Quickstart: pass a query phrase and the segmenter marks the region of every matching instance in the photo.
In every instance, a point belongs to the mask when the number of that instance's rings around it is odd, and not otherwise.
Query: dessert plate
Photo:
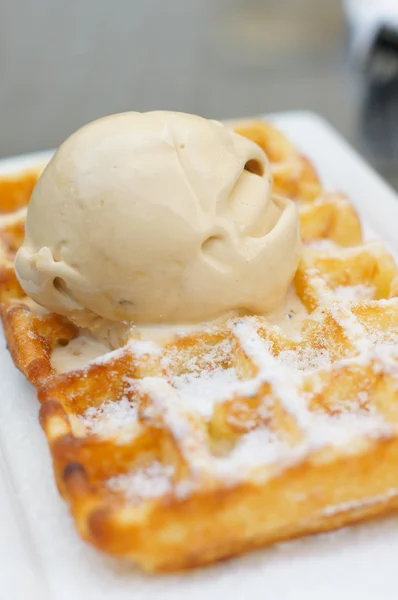
[[[104,556],[81,541],[74,527],[66,505],[59,496],[55,486],[46,439],[38,422],[38,404],[34,390],[14,367],[3,342],[0,348],[0,510],[1,518],[0,553],[0,599],[61,600],[89,598],[119,600],[130,598],[177,598],[181,597],[217,599],[222,594],[231,598],[272,598],[305,600],[360,597],[364,600],[377,597],[396,598],[396,553],[398,549],[398,516],[330,533],[282,544],[235,559],[187,573],[163,576],[144,574],[130,565]],[[287,113],[270,117],[314,163],[327,186],[347,194],[355,205],[366,225],[393,250],[398,252],[396,225],[398,221],[398,197],[320,117],[307,113]],[[0,173],[14,172],[47,159],[52,152],[7,159],[0,162]]]

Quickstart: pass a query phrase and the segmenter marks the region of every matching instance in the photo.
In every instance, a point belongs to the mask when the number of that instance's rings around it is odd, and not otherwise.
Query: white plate
[[[162,600],[181,598],[215,600],[221,598],[316,600],[349,599],[397,599],[398,518],[392,518],[276,546],[210,567],[179,575],[148,576],[131,567],[102,555],[80,540],[68,512],[55,487],[46,440],[38,422],[38,405],[33,388],[15,368],[2,340],[0,359],[0,600],[81,600],[89,598],[113,600],[162,598]],[[390,187],[384,183],[322,119],[309,113],[288,113],[271,117],[315,163],[328,186],[348,194],[364,219],[378,235],[397,251],[398,198]],[[0,174],[43,161],[45,155],[41,154],[0,161]]]

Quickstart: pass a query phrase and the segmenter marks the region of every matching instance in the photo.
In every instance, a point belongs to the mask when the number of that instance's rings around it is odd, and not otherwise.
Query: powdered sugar
[[[343,330],[349,341],[354,344],[355,348],[361,353],[369,351],[373,345],[367,334],[366,330],[347,305],[342,302],[335,302],[330,308],[330,312],[337,323]]]
[[[356,409],[352,406],[349,409],[349,403],[347,403],[347,409],[335,414],[329,414],[323,411],[313,412],[312,417],[311,442],[315,447],[321,447],[330,444],[336,447],[344,446],[355,439],[361,436],[367,436],[374,437],[389,433],[390,429],[383,418],[381,414],[374,411],[368,411],[360,408]]]
[[[122,493],[130,502],[135,503],[142,499],[148,499],[162,496],[171,491],[171,479],[175,469],[170,465],[164,465],[157,461],[154,461],[147,466],[138,468],[128,473],[119,475],[108,479],[106,483],[108,488],[115,492]]]
[[[296,418],[298,425],[304,430],[308,428],[309,424],[309,414],[303,398],[299,395],[297,385],[299,381],[299,375],[293,370],[274,357],[267,347],[267,342],[261,339],[253,327],[246,322],[242,320],[235,328],[236,333],[239,338],[243,348],[254,361],[259,368],[259,381],[269,382],[274,392],[280,400],[285,409]]]
[[[90,360],[89,365],[104,365],[112,361],[118,360],[125,354],[126,350],[126,345],[121,347],[114,350],[111,350],[102,355]]]
[[[152,341],[147,340],[143,341],[142,340],[130,339],[127,345],[129,349],[133,352],[136,357],[153,356],[159,356],[161,353],[161,348],[159,345]]]
[[[90,407],[81,415],[77,416],[87,431],[89,433],[98,435],[102,437],[108,437],[117,434],[119,431],[135,422],[137,418],[137,411],[135,406],[125,397],[117,401],[104,402],[99,407]]]
[[[206,435],[194,411],[183,402],[178,393],[167,381],[160,377],[147,377],[137,382],[140,391],[150,397],[151,402],[145,410],[145,417],[155,422],[160,419],[166,429],[175,439],[182,454],[183,459],[187,461],[193,474],[198,478],[202,472],[209,472],[209,456]]]
[[[261,427],[248,432],[240,437],[235,447],[226,456],[214,458],[214,468],[217,475],[229,479],[238,480],[249,472],[260,468],[263,476],[267,474],[262,468],[277,467],[281,469],[294,464],[312,452],[330,446],[337,448],[345,446],[350,443],[350,450],[354,452],[356,447],[354,442],[363,436],[374,437],[388,435],[390,431],[381,414],[352,406],[348,406],[339,413],[329,414],[323,411],[308,411],[308,418],[309,426],[305,436],[299,442],[292,446],[280,434],[266,427]]]
[[[391,488],[384,493],[368,498],[364,498],[360,500],[354,500],[339,504],[335,505],[330,505],[326,507],[322,510],[322,514],[326,516],[332,516],[354,510],[358,510],[382,503],[387,502],[394,497],[398,496],[398,489],[394,488]]]
[[[188,373],[195,373],[199,374],[207,371],[211,371],[216,369],[230,359],[233,350],[230,339],[226,337],[213,344],[209,343],[205,343],[200,347],[200,340],[192,352],[187,352],[184,356],[184,371]],[[161,364],[166,370],[171,365],[181,358],[182,350],[174,348],[170,348],[161,360]]]
[[[300,455],[301,449],[297,447],[294,449],[289,446],[289,444],[268,428],[264,427],[249,432],[241,436],[235,447],[225,456],[214,458],[214,465],[215,471],[219,476],[236,480],[244,473],[249,470],[264,466],[268,466],[284,460],[289,460],[290,462]]]
[[[359,285],[346,286],[342,285],[337,287],[333,289],[333,293],[336,298],[340,300],[347,301],[370,300],[374,297],[375,291],[375,287],[363,284],[357,284]]]
[[[179,392],[182,400],[204,417],[210,417],[213,412],[214,403],[221,401],[232,394],[236,388],[238,381],[235,369],[227,369],[217,368],[210,371],[205,371],[197,373],[187,373],[173,378],[173,384]]]
[[[310,248],[322,252],[338,252],[341,248],[337,243],[330,239],[324,238],[325,239],[314,240],[306,244],[307,248]]]
[[[278,354],[277,360],[294,371],[302,371],[306,373],[320,369],[330,367],[331,361],[329,353],[324,349],[320,349],[309,347],[301,347],[295,350],[284,350]]]
[[[113,361],[119,360],[124,354],[128,353],[133,354],[135,358],[142,358],[149,355],[152,356],[158,356],[162,350],[155,342],[137,340],[132,338],[123,346],[114,350],[109,351],[102,355],[90,360],[89,364],[103,365]]]

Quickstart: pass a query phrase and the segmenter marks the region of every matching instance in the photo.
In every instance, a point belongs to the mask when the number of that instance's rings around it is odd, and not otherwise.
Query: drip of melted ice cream
[[[54,350],[51,358],[53,367],[56,372],[63,372],[80,368],[113,349],[102,336],[96,337],[86,329],[82,329],[80,335],[65,346],[59,347]],[[266,320],[272,326],[277,326],[286,335],[290,337],[299,336],[308,313],[295,291],[292,285],[281,305],[275,310],[267,315]],[[199,325],[183,326],[150,326],[136,327],[131,330],[131,335],[138,339],[159,342],[170,341],[174,336],[198,331],[204,327],[203,323]],[[224,321],[237,315],[231,312],[222,318],[210,324],[217,325]]]

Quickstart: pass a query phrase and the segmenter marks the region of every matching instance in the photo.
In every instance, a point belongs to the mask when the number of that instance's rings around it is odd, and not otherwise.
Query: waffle
[[[285,135],[270,123],[259,120],[245,120],[238,122],[232,122],[228,125],[238,133],[252,140],[262,148],[270,160],[272,169],[275,193],[285,195],[290,198],[307,202],[313,201],[319,197],[322,189],[317,173],[310,161],[298,151]]]
[[[360,226],[356,213],[345,197],[320,191],[316,199],[298,199],[305,246],[291,294],[295,299],[294,308],[282,307],[279,319],[251,316],[235,318],[160,342],[140,340],[132,335],[124,346],[95,358],[83,367],[63,373],[55,373],[51,360],[52,351],[78,341],[82,333],[65,318],[40,310],[25,297],[13,272],[13,256],[22,239],[24,221],[20,199],[14,203],[10,194],[0,196],[0,206],[11,212],[3,217],[0,230],[1,257],[0,286],[2,317],[8,345],[16,365],[36,387],[40,404],[40,420],[50,446],[58,489],[69,505],[81,536],[99,549],[112,555],[132,559],[148,571],[171,571],[199,566],[282,540],[328,530],[387,513],[398,507],[398,332],[397,269],[392,256],[378,243],[362,243]],[[299,318],[298,330],[290,331],[288,324]]]

